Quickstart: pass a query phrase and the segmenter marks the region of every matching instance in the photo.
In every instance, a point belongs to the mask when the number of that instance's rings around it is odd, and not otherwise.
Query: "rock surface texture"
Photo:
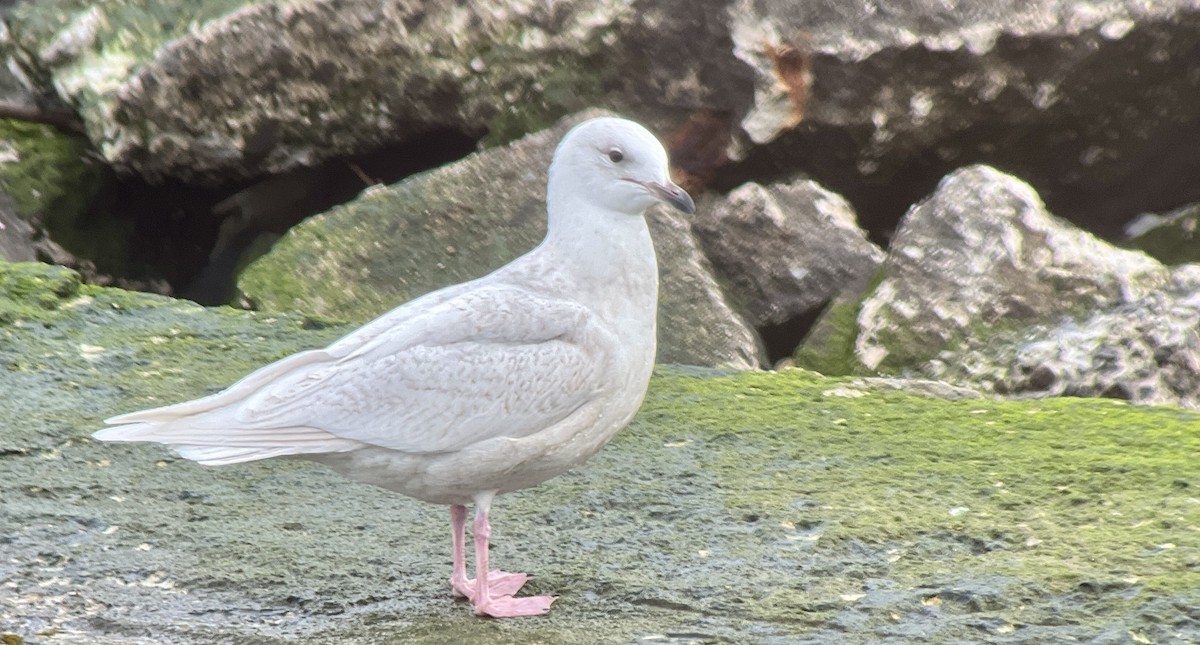
[[[154,179],[175,177],[198,182],[279,172],[398,140],[439,127],[481,132],[486,126],[518,136],[532,130],[523,124],[584,107],[586,98],[600,97],[597,63],[616,22],[634,11],[627,3],[610,0],[584,0],[565,3],[502,2],[481,4],[407,1],[329,0],[281,3],[252,0],[175,0],[153,4],[111,3],[84,8],[70,0],[52,0],[21,7],[10,24],[24,65],[51,78],[60,95],[78,107],[98,148],[114,166]]]
[[[707,253],[720,273],[732,283],[731,292],[747,312],[755,326],[782,323],[795,316],[813,311],[843,292],[862,288],[884,258],[884,252],[870,241],[858,226],[853,208],[841,197],[807,179],[789,183],[766,186],[751,183],[738,188],[710,208],[698,211],[693,226]]]
[[[903,219],[883,266],[883,279],[863,301],[857,316],[855,355],[867,369],[908,366],[986,334],[989,328],[1030,324],[1106,306],[1131,302],[1168,284],[1168,269],[1140,252],[1120,250],[1052,216],[1029,185],[989,167],[974,166],[950,174],[927,200],[915,206]]]
[[[486,621],[454,605],[444,571],[450,557],[443,509],[409,502],[307,463],[274,462],[208,469],[173,457],[156,446],[102,446],[85,439],[104,416],[214,392],[256,366],[300,349],[322,346],[345,331],[297,316],[205,309],[182,301],[85,285],[71,271],[43,266],[0,264],[0,391],[22,394],[0,397],[0,533],[3,543],[0,636],[5,642],[164,645],[238,643],[496,643],[769,642],[1194,642],[1200,639],[1200,573],[1195,566],[1200,522],[1194,501],[1197,416],[1184,411],[1069,399],[1026,402],[949,401],[850,379],[828,379],[808,372],[742,373],[673,368],[659,370],[639,418],[587,466],[496,505],[495,557],[555,573],[529,581],[532,592],[560,592],[553,614],[530,621]]]
[[[1181,277],[1168,288],[1131,302],[1097,311],[1082,320],[1053,325],[1038,325],[995,339],[984,348],[951,355],[930,363],[922,371],[936,378],[973,383],[993,393],[1017,397],[1071,396],[1116,398],[1140,404],[1175,405],[1200,410],[1200,290],[1194,281]],[[1200,266],[1190,265],[1174,274],[1200,273]]]
[[[356,201],[306,221],[289,232],[270,253],[253,264],[241,277],[240,290],[259,307],[272,311],[298,311],[352,321],[365,321],[403,302],[437,288],[482,276],[534,247],[545,236],[545,174],[556,144],[571,126],[595,112],[568,118],[556,127],[390,186],[369,189]],[[660,262],[659,361],[698,365],[728,365],[743,368],[760,366],[760,352],[754,332],[730,307],[684,221],[660,208],[647,213]]]
[[[36,231],[30,224],[16,214],[11,199],[6,195],[0,192],[0,261],[17,262],[27,262],[37,260]]]
[[[1164,210],[1200,193],[1183,171],[1200,161],[1189,136],[1200,124],[1193,98],[1200,89],[1200,76],[1185,66],[1200,53],[1200,4],[1193,0],[1133,4],[1107,0],[920,2],[883,6],[785,0],[576,0],[548,4],[515,0],[483,4],[322,0],[287,3],[223,0],[88,4],[67,0],[48,0],[21,5],[9,19],[14,57],[31,78],[44,79],[82,113],[95,143],[114,166],[143,176],[204,181],[282,171],[439,128],[491,133],[500,142],[539,129],[559,116],[590,105],[614,108],[667,132],[698,111],[712,115],[736,141],[727,153],[747,161],[721,181],[769,180],[771,170],[807,170],[824,185],[850,197],[873,225],[881,217],[895,218],[953,168],[973,162],[993,162],[1029,178],[1061,212],[1116,231],[1128,212]]]
[[[1200,196],[1200,186],[1189,181],[1200,160],[1194,137],[1200,118],[1194,98],[1200,91],[1200,75],[1186,62],[1200,57],[1200,4],[1193,0],[1142,4],[1099,0],[975,0],[950,4],[923,0],[899,4],[735,0],[729,13],[735,54],[754,69],[756,92],[750,109],[738,119],[747,139],[745,169],[801,168],[825,186],[850,198],[869,227],[874,228],[882,217],[894,219],[952,169],[974,163],[994,164],[1029,180],[1059,214],[1113,237],[1131,212],[1165,210]],[[812,86],[801,83],[807,73]]]
[[[1126,237],[1125,242],[1128,246],[1138,249],[1167,264],[1175,264],[1200,262],[1200,203],[1187,205],[1164,214],[1141,214],[1125,226]]]

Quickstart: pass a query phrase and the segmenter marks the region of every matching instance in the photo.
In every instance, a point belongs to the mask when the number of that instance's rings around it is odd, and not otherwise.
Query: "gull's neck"
[[[537,282],[546,293],[580,303],[610,321],[624,332],[653,334],[659,283],[659,270],[654,255],[654,247],[644,217],[605,209],[567,195],[555,195],[552,190],[546,205],[550,212],[545,240],[510,269],[524,276],[523,281]]]
[[[571,195],[558,195],[553,190],[548,200],[548,230],[543,246],[563,259],[572,269],[593,278],[612,277],[631,270],[644,269],[648,266],[655,266],[654,250],[644,215],[605,209]]]

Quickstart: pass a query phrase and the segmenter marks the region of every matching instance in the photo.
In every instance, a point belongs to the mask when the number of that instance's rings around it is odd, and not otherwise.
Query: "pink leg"
[[[467,508],[462,505],[451,505],[450,510],[452,529],[453,561],[451,584],[455,596],[473,599],[475,595],[476,581],[466,577],[465,542],[464,537],[467,513]],[[513,574],[497,570],[490,572],[488,578],[489,590],[494,595],[514,595],[524,584],[529,576],[523,573]]]
[[[489,583],[488,558],[490,531],[488,512],[491,500],[490,496],[477,499],[474,526],[477,580],[476,593],[473,599],[476,613],[498,618],[537,615],[548,612],[551,604],[556,598],[549,596],[539,596],[516,598],[510,593],[504,594],[494,592],[495,587]],[[523,576],[525,574],[507,574]]]

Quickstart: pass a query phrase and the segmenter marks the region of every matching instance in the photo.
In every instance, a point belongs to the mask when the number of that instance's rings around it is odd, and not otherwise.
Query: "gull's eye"
[[[608,158],[614,163],[619,163],[624,160],[624,155],[620,149],[616,148],[613,148],[608,151]]]

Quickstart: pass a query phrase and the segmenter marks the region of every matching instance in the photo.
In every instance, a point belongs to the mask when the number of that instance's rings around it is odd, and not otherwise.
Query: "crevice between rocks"
[[[271,243],[300,221],[352,200],[371,185],[393,183],[411,175],[462,158],[476,149],[479,139],[455,130],[436,130],[414,136],[404,142],[354,156],[335,158],[311,168],[299,168],[285,173],[206,188],[174,181],[153,185],[135,177],[120,178],[102,197],[104,210],[115,214],[129,226],[129,256],[125,275],[114,275],[112,281],[120,286],[178,296],[206,305],[228,304],[235,296],[237,274],[244,266],[270,248]]]
[[[830,303],[826,302],[817,307],[776,324],[772,324],[760,326],[756,330],[763,343],[767,356],[766,367],[770,367],[778,364],[782,360],[791,358],[817,321]]]

